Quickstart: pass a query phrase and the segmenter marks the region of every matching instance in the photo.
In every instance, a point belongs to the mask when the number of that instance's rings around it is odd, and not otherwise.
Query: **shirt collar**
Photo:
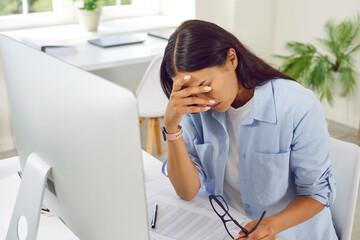
[[[268,82],[261,86],[257,86],[255,89],[254,98],[254,102],[252,112],[252,117],[257,120],[270,123],[276,123],[277,121],[275,102],[272,81],[268,81]]]
[[[261,86],[257,86],[254,93],[252,110],[248,115],[242,122],[240,125],[249,125],[253,123],[254,119],[265,122],[272,123],[276,123],[277,120],[274,95],[273,90],[272,81],[268,81],[268,82]],[[223,125],[225,121],[225,114],[219,112],[215,110],[212,110],[212,116],[216,119]]]

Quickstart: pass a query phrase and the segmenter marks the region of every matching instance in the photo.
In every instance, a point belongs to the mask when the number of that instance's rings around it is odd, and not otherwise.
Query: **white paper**
[[[150,227],[150,238],[153,240],[171,240],[175,239],[182,240],[196,240],[200,239],[209,240],[223,240],[230,239],[220,218],[216,214],[212,208],[208,199],[208,194],[201,192],[193,200],[189,201],[183,200],[177,196],[173,189],[168,186],[163,188],[157,192],[153,191],[148,196],[148,221],[151,222],[153,211],[153,207],[156,201],[158,204],[158,210],[155,230]],[[245,226],[250,220],[233,209],[229,209],[231,214],[241,225]]]

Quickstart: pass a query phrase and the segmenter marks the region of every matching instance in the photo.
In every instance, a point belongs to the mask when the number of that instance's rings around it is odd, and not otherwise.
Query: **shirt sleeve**
[[[200,138],[197,135],[197,130],[194,123],[194,119],[188,114],[187,114],[185,115],[184,115],[183,119],[180,125],[182,126],[183,132],[183,136],[182,136],[185,143],[185,145],[189,155],[189,157],[196,167],[198,171],[200,179],[201,188],[203,188],[206,181],[206,176],[205,174],[197,152],[195,146],[195,140]],[[163,174],[167,176],[166,170],[167,160],[167,158],[163,164],[162,169]]]
[[[336,193],[335,181],[332,175],[332,164],[329,157],[330,155],[330,139],[325,119],[322,110],[320,102],[315,99],[311,101],[303,102],[297,112],[294,129],[291,150],[291,156],[290,167],[294,175],[294,179],[296,186],[297,194],[310,197],[329,207],[335,199]]]

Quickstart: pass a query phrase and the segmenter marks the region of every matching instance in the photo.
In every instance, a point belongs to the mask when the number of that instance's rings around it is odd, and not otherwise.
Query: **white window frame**
[[[108,6],[102,7],[101,21],[102,20],[104,20],[117,19],[134,17],[138,16],[155,15],[160,13],[160,1],[158,0],[132,0],[132,4],[130,5],[116,6]],[[120,1],[121,0],[116,0],[118,5]]]
[[[17,14],[5,16],[0,16],[0,31],[4,31],[29,28],[41,27],[66,24],[74,24],[78,23],[76,9],[83,5],[81,2],[74,2],[71,0],[53,0],[53,11],[49,12],[33,13],[27,13],[27,0],[23,0],[23,14]],[[102,8],[101,20],[107,20],[142,16],[160,14],[160,0],[132,0],[132,5],[116,6],[107,6]],[[118,5],[121,0],[116,0]]]

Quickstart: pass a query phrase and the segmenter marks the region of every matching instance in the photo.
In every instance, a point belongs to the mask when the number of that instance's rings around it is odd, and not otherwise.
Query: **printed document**
[[[163,182],[160,184],[156,181],[152,182],[147,182],[148,216],[148,221],[150,222],[152,217],[154,204],[158,202],[158,209],[156,222],[156,226],[154,229],[150,228],[150,240],[196,240],[200,239],[209,240],[226,240],[231,238],[226,231],[224,226],[221,220],[213,210],[208,199],[208,195],[205,191],[201,191],[193,200],[189,201],[182,200],[175,192],[167,179],[167,183]],[[236,211],[236,210],[230,207],[230,214],[244,227],[250,220],[250,219]],[[158,191],[148,191],[148,190],[157,188]],[[239,233],[237,232],[230,232],[235,236]],[[161,189],[158,188],[159,185],[165,186]]]

